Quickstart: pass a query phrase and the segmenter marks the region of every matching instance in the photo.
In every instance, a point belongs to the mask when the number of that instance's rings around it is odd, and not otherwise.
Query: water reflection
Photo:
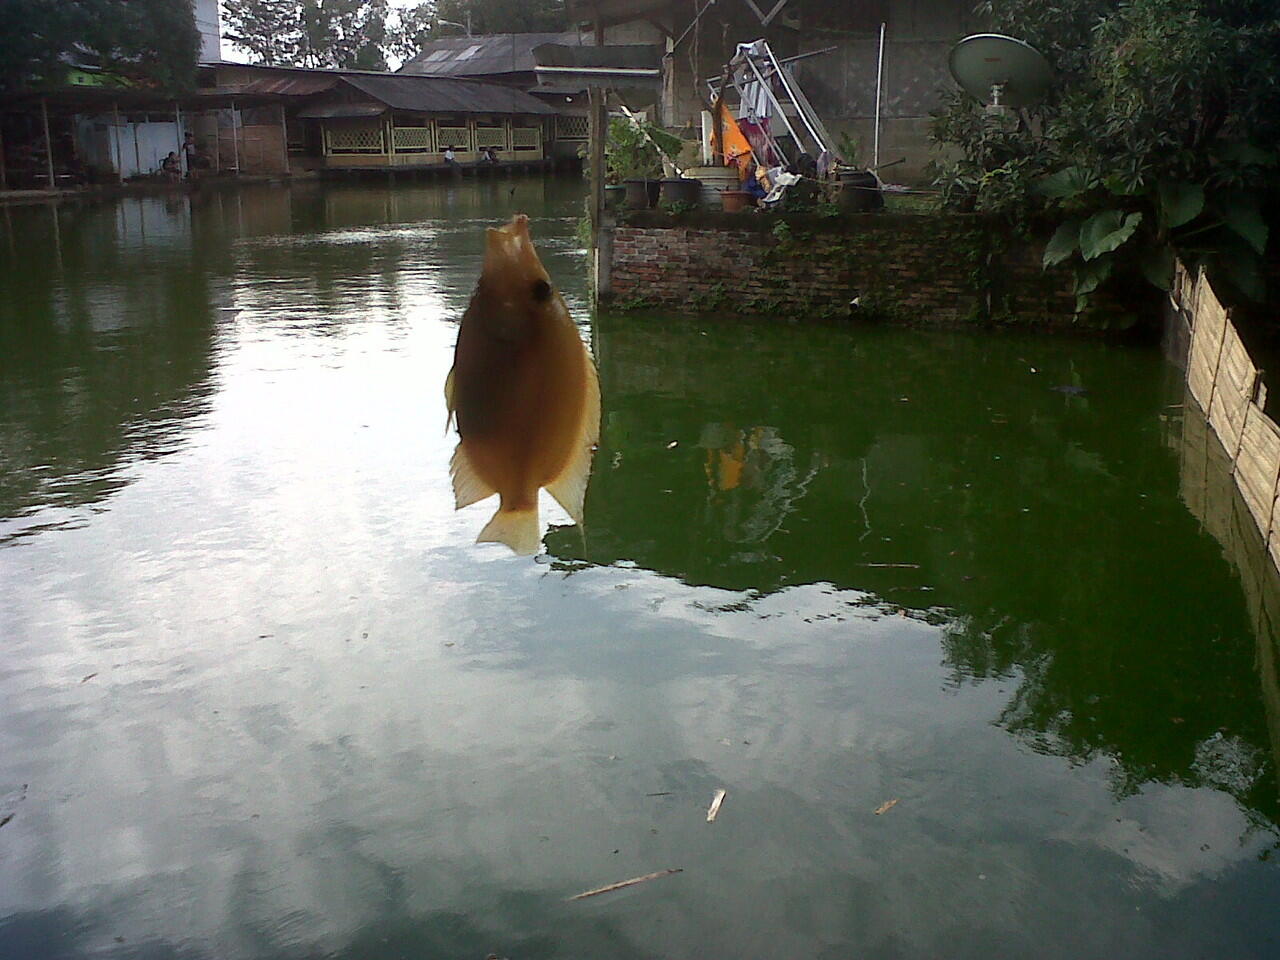
[[[1266,658],[1234,572],[1183,502],[1158,356],[1064,341],[697,323],[672,317],[600,317],[591,331],[604,386],[604,431],[583,529],[553,530],[537,564],[471,543],[493,505],[453,512],[442,384],[499,190],[407,185],[353,189],[302,184],[71,209],[15,208],[4,244],[0,424],[6,494],[0,514],[0,799],[21,793],[0,833],[0,956],[143,956],[293,960],[304,957],[863,956],[1266,956],[1277,938],[1274,791]],[[547,182],[534,236],[578,314],[585,293],[574,234],[580,186]],[[593,886],[683,865],[669,880],[570,905],[564,897]],[[705,805],[722,786],[729,796],[714,826]]]
[[[494,222],[492,209],[544,209],[550,201],[568,212],[576,206],[576,184],[521,178],[438,188],[428,185],[386,191],[312,184],[160,195],[115,203],[5,207],[0,262],[6,292],[0,306],[0,541],[85,520],[80,508],[98,503],[131,481],[129,463],[166,454],[190,441],[216,387],[220,332],[230,323],[309,336],[343,337],[359,324],[374,323],[405,337],[407,322],[450,319],[468,294],[479,268],[483,226]],[[553,230],[543,246],[572,308],[581,312],[584,293],[575,245],[562,237],[569,230]]]
[[[684,580],[764,596],[793,584],[825,582],[852,594],[847,603],[944,622],[942,649],[953,685],[993,681],[1008,691],[996,722],[1031,748],[1081,763],[1108,757],[1116,796],[1133,796],[1149,783],[1205,785],[1225,790],[1267,822],[1280,822],[1267,717],[1253,691],[1257,686],[1250,623],[1236,605],[1206,598],[1239,595],[1232,573],[1177,498],[1174,465],[1158,446],[1160,421],[1147,412],[1165,407],[1165,377],[1157,363],[1119,375],[1117,353],[1009,338],[839,333],[602,316],[597,326],[606,426],[588,499],[586,547],[574,531],[557,531],[547,543],[564,560],[609,564],[627,560]],[[1089,384],[1088,396],[1050,389],[1071,381]],[[1146,424],[1133,432],[1116,432],[1113,418]]]
[[[5,265],[6,296],[0,299],[0,474],[0,517],[17,519],[0,527],[0,540],[64,521],[70,508],[97,502],[128,482],[123,468],[131,460],[164,455],[186,440],[185,422],[207,411],[213,376],[218,298],[200,246],[174,250],[173,237],[189,235],[186,206],[151,200],[126,209],[116,206],[67,209],[55,214],[62,226],[43,220],[53,208],[17,211],[23,220],[21,261]],[[24,522],[40,506],[62,508],[33,524]]]

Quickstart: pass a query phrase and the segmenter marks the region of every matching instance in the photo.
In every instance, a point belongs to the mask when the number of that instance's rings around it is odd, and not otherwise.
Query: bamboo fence
[[[1223,307],[1202,271],[1193,276],[1179,264],[1171,294],[1175,306],[1190,326],[1190,345],[1186,372],[1188,390],[1228,455],[1231,476],[1258,529],[1273,563],[1280,567],[1280,536],[1277,527],[1280,515],[1275,506],[1280,489],[1280,427],[1264,412],[1265,388],[1260,374],[1239,336],[1228,310]]]
[[[1265,392],[1260,370],[1254,365],[1229,316],[1202,273],[1193,276],[1179,264],[1170,297],[1190,332],[1180,450],[1180,491],[1187,508],[1223,547],[1225,557],[1238,570],[1257,644],[1256,661],[1274,762],[1280,770],[1280,608],[1280,515],[1276,496],[1280,487],[1280,427],[1264,412]]]

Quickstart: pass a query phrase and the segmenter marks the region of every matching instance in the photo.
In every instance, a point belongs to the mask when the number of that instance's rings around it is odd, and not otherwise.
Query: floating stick
[[[626,880],[583,892],[569,898],[569,901],[575,901],[611,892],[648,881],[669,875],[683,872],[683,868],[671,868]]]
[[[717,816],[723,801],[726,795],[726,790],[721,788],[716,791],[708,810],[706,819],[708,823],[714,822]]]

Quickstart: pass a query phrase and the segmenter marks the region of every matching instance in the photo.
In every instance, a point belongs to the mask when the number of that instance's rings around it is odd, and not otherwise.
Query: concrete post
[[[231,102],[231,117],[233,148],[233,160],[237,178],[241,174],[239,152],[237,122],[237,113],[234,99]]]
[[[115,146],[115,164],[117,172],[117,183],[124,184],[122,145],[120,133],[120,118],[117,101],[112,101],[113,125],[113,131]]]
[[[282,149],[283,171],[286,175],[290,174],[290,168],[288,138],[287,122],[284,104],[281,102],[279,106],[280,120],[282,140]]]

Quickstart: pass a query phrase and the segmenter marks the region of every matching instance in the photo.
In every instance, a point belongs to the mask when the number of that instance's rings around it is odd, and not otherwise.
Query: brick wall
[[[857,313],[907,323],[941,326],[996,322],[1042,325],[1078,324],[1070,274],[1065,270],[1042,271],[1040,247],[1013,238],[980,217],[969,215],[906,215],[878,214],[829,219],[816,216],[700,213],[678,214],[632,213],[612,229],[611,296],[616,307],[662,306],[705,311],[731,310],[799,319],[836,320],[851,316],[849,301],[859,297]],[[1121,326],[1106,319],[1119,308],[1099,298],[1090,327]]]

